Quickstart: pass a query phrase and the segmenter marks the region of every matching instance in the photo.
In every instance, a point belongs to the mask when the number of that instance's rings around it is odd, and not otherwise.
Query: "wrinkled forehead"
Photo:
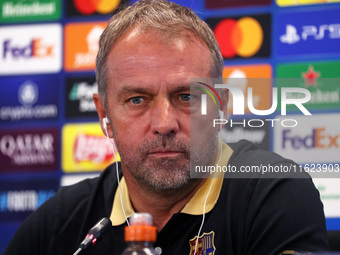
[[[174,38],[168,40],[164,37],[156,35],[154,31],[141,31],[134,29],[124,36],[115,46],[111,52],[108,61],[108,83],[116,88],[123,84],[139,84],[140,87],[143,84],[168,84],[187,83],[188,87],[190,83],[190,78],[195,77],[197,78],[202,76],[209,77],[210,71],[210,53],[207,47],[194,38],[191,40],[182,37]]]
[[[114,61],[116,56],[120,55],[119,53],[124,49],[132,45],[134,46],[129,48],[131,49],[131,56],[138,51],[143,51],[143,47],[150,45],[154,45],[155,49],[161,53],[169,49],[174,49],[173,55],[185,48],[196,48],[198,53],[199,51],[204,52],[203,61],[204,65],[208,64],[209,72],[212,73],[213,62],[212,59],[212,54],[205,42],[191,32],[187,30],[183,30],[177,29],[177,33],[173,33],[173,34],[168,31],[164,31],[164,29],[156,29],[152,27],[146,26],[137,26],[131,28],[127,31],[116,41],[111,50],[109,54],[110,56],[106,61]],[[193,57],[197,54],[191,52],[191,56]]]
[[[208,47],[204,40],[192,31],[183,27],[177,25],[169,26],[165,27],[167,28],[161,27],[159,28],[151,26],[147,24],[139,24],[135,25],[124,32],[116,41],[112,46],[112,49],[121,41],[128,38],[131,39],[138,38],[136,37],[141,36],[146,39],[156,41],[162,42],[164,45],[171,44],[181,41],[189,44],[194,43],[208,48]]]

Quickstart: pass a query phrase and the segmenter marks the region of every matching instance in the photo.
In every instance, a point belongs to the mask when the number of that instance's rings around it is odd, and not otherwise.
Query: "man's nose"
[[[151,112],[151,126],[152,132],[156,134],[167,135],[171,133],[177,133],[179,129],[179,126],[177,113],[175,108],[168,99],[164,99],[154,105]]]

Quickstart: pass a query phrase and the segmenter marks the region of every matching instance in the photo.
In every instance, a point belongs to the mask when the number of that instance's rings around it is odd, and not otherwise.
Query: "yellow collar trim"
[[[216,173],[213,178],[208,178],[200,188],[189,201],[181,211],[183,213],[194,215],[199,215],[203,214],[203,206],[208,193],[212,182],[212,187],[206,203],[205,209],[205,213],[210,212],[214,207],[219,197],[219,196],[223,182],[224,176],[223,172],[219,173]],[[228,145],[222,142],[222,155],[220,155],[221,147],[221,143],[219,140],[218,147],[217,157],[214,165],[222,166],[226,166],[233,151]],[[221,156],[220,162],[218,163],[220,156]]]
[[[128,218],[134,214],[135,212],[130,201],[130,200],[127,187],[124,176],[123,176],[120,181],[120,186],[121,192],[120,194],[119,188],[116,189],[115,197],[114,198],[113,207],[111,212],[110,219],[112,223],[113,226],[117,226],[122,224],[126,221],[121,204],[120,195],[121,194],[122,196],[122,201],[125,211],[126,217]]]
[[[203,212],[203,205],[210,188],[211,182],[213,182],[211,191],[208,197],[205,209],[205,213],[207,213],[213,209],[218,199],[221,189],[223,182],[223,173],[222,173],[212,178],[207,179],[201,187],[189,201],[181,211],[183,213],[194,215],[201,215]],[[117,226],[122,224],[126,221],[121,205],[119,188],[117,188],[115,195],[112,209],[110,217],[113,226]],[[126,183],[124,176],[120,181],[120,186],[122,198],[122,202],[124,207],[127,218],[133,215],[135,212],[130,201],[130,200]],[[221,159],[218,165],[222,167],[222,166],[226,166],[233,151],[228,145],[222,142],[222,152]],[[221,145],[219,140],[218,152],[217,154],[216,165],[220,155],[220,149]]]

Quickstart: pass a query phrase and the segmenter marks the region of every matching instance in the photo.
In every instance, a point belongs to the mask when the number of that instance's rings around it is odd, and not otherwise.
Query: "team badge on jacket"
[[[208,233],[203,233],[198,239],[197,248],[195,254],[195,249],[197,238],[197,236],[196,236],[192,239],[189,241],[190,247],[190,255],[214,255],[216,249],[214,243],[214,238],[215,234],[214,231],[212,231]]]

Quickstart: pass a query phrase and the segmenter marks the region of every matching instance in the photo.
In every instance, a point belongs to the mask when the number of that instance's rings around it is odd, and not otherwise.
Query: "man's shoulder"
[[[229,160],[229,165],[235,169],[232,176],[242,178],[305,178],[309,179],[310,177],[295,161],[286,158],[274,152],[258,148],[255,144],[249,141],[245,140],[241,140],[236,143],[227,144],[232,148],[233,152]]]
[[[91,198],[91,194],[98,192],[98,190],[102,189],[106,189],[111,183],[113,185],[116,179],[116,175],[112,171],[114,164],[107,167],[98,177],[90,178],[85,179],[74,184],[66,186],[62,186],[59,190],[56,195],[62,198],[64,202],[70,201],[68,202],[76,201],[78,202],[82,200],[87,200]]]
[[[85,179],[74,184],[60,187],[57,193],[41,206],[43,211],[54,214],[60,225],[69,218],[84,218],[90,211],[97,210],[94,205],[100,205],[101,210],[105,210],[113,200],[113,196],[115,185],[116,176],[113,170],[113,165],[109,165],[98,177]]]
[[[97,176],[99,177],[85,179],[74,184],[69,185],[60,187],[60,188],[57,193],[56,196],[62,197],[62,201],[66,202],[69,201],[78,201],[82,199],[86,199],[89,198],[89,195],[98,184],[101,176]]]
[[[109,208],[113,201],[113,195],[115,186],[112,182],[115,178],[114,170],[112,172],[113,165],[110,165],[101,173],[99,177],[85,179],[75,184],[61,187],[56,194],[56,195],[51,198],[38,209],[40,212],[38,218],[42,215],[49,215],[49,219],[53,218],[54,220],[53,225],[56,232],[60,234],[67,230],[76,230],[80,233],[87,230],[88,228],[98,220],[96,217],[100,218],[108,214]]]
[[[228,143],[228,145],[232,148],[233,152],[229,162],[231,163],[242,162],[250,163],[252,164],[261,163],[265,161],[270,163],[281,162],[289,162],[293,163],[293,161],[289,159],[287,159],[274,152],[273,152],[266,150],[261,149],[251,142],[243,139],[235,143]]]

